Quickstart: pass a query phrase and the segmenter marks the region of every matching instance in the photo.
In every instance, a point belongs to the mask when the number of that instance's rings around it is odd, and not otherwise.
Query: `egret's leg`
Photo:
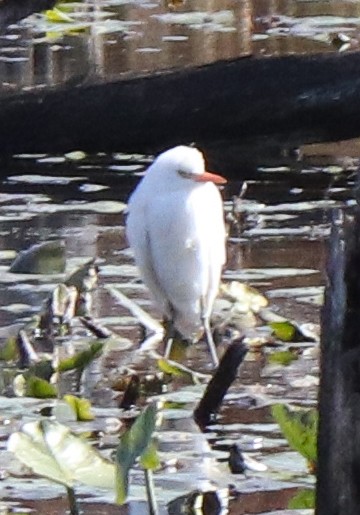
[[[201,299],[201,319],[203,324],[205,335],[206,340],[214,367],[217,368],[219,364],[219,359],[217,353],[216,347],[214,342],[210,326],[209,317],[209,316],[205,314],[204,301],[205,300]]]
[[[214,342],[210,326],[208,317],[204,317],[202,320],[204,325],[205,335],[208,346],[211,356],[212,361],[215,368],[217,368],[219,364],[219,359],[217,353],[216,347]]]
[[[170,312],[170,318],[165,318],[163,324],[165,328],[164,340],[165,344],[165,351],[164,356],[166,359],[169,358],[171,351],[172,345],[175,337],[174,316],[174,311],[173,307],[169,304],[168,309]]]
[[[164,356],[167,360],[168,359],[170,355],[173,342],[175,334],[174,325],[172,321],[173,320],[167,320],[164,324],[166,328],[164,337],[165,347],[165,351]]]

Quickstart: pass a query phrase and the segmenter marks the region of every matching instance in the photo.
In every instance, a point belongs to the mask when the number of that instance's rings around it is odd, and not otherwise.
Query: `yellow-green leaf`
[[[35,376],[31,376],[26,379],[26,395],[30,397],[41,398],[53,398],[57,397],[57,391],[56,387],[44,379]]]
[[[18,358],[18,349],[16,341],[16,338],[10,337],[6,342],[4,346],[0,348],[0,360],[3,361],[12,361]]]
[[[150,443],[143,453],[140,458],[140,462],[141,466],[145,469],[149,469],[153,470],[159,468],[160,464],[160,460],[157,452],[157,448],[154,442],[150,442]]]
[[[164,373],[176,376],[182,376],[186,375],[183,369],[176,363],[172,361],[170,361],[164,358],[160,358],[157,362],[158,368]]]
[[[287,366],[292,363],[292,361],[296,360],[298,358],[297,354],[288,350],[283,350],[285,351],[278,351],[273,353],[269,355],[268,359],[270,363],[278,364],[282,365]]]
[[[188,379],[193,383],[198,385],[199,381],[197,373],[185,366],[174,361],[163,358],[160,358],[157,362],[159,369],[163,372],[170,375],[179,377],[183,377]]]
[[[74,19],[72,18],[67,14],[61,10],[55,7],[53,9],[45,11],[45,16],[47,20],[47,21],[57,23],[73,23]]]
[[[63,372],[76,369],[83,369],[91,363],[95,359],[100,356],[104,344],[100,342],[95,342],[90,345],[90,348],[80,352],[70,357],[60,361],[57,369],[59,372]]]
[[[79,398],[72,395],[68,394],[64,395],[63,399],[70,405],[74,412],[78,421],[89,421],[94,420],[95,417],[91,411],[91,404],[89,400],[83,398]]]
[[[285,322],[272,322],[269,324],[272,329],[274,334],[276,338],[278,338],[283,341],[287,342],[293,340],[296,332],[296,328],[292,323],[288,321],[283,321]]]

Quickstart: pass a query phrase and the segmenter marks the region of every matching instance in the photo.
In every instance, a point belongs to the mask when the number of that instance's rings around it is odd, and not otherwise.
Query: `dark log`
[[[321,361],[321,378],[319,399],[320,421],[319,425],[318,452],[317,502],[316,515],[358,515],[360,503],[360,321],[360,212],[358,208],[353,224],[347,228],[338,219],[333,225],[328,270],[328,281],[322,318]]]
[[[24,152],[61,152],[77,149],[93,152],[100,151],[157,152],[175,144],[193,142],[214,155],[224,142],[231,145],[235,155],[238,143],[259,138],[263,141],[280,138],[282,145],[351,138],[360,135],[360,52],[345,54],[334,54],[261,58],[250,57],[129,79],[109,83],[68,85],[57,89],[29,92],[5,97],[0,100],[0,155]]]

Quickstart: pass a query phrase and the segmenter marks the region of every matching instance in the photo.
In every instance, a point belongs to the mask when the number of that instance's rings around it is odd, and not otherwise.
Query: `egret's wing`
[[[129,243],[134,253],[136,263],[143,281],[149,289],[153,298],[158,305],[163,314],[168,314],[169,309],[166,295],[161,286],[154,267],[151,249],[148,219],[146,215],[146,202],[133,196],[130,200],[128,210],[128,215],[126,223],[126,232]]]
[[[224,244],[225,234],[221,198],[218,191],[214,185],[208,184],[207,188],[195,189],[184,201],[184,196],[174,192],[157,198],[156,203],[152,203],[147,213],[147,225],[149,233],[149,241],[153,267],[162,289],[175,311],[178,329],[186,336],[197,330],[201,327],[201,299],[208,305],[210,311],[218,289],[221,269],[225,257]]]

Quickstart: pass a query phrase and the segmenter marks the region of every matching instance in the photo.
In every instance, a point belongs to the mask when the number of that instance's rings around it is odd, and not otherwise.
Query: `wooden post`
[[[360,511],[360,211],[358,207],[353,222],[346,225],[338,213],[333,223],[328,264],[328,283],[326,287],[325,302],[322,314],[321,362],[321,375],[319,399],[320,419],[318,441],[318,465],[316,515],[358,515]]]

